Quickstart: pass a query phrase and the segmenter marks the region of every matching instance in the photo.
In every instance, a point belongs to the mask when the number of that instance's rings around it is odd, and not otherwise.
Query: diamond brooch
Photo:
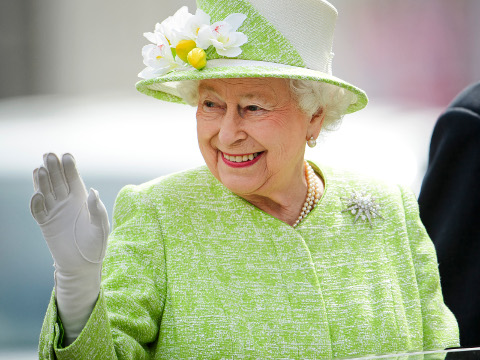
[[[346,208],[341,212],[349,212],[355,216],[354,225],[360,217],[361,220],[367,220],[372,228],[372,220],[378,217],[384,219],[380,216],[379,212],[381,205],[377,203],[375,198],[369,194],[365,192],[358,192],[354,190],[350,198],[341,197],[341,201],[342,200],[346,202]]]

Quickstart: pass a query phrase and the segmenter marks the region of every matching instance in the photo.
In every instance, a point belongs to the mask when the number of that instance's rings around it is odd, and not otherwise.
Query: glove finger
[[[41,166],[38,170],[37,175],[38,191],[44,196],[45,200],[45,207],[47,210],[47,212],[54,207],[55,203],[55,195],[52,190],[50,181],[50,177],[48,171],[45,167]]]
[[[104,205],[102,201],[100,200],[98,192],[95,189],[91,188],[89,192],[87,203],[88,203],[88,208],[90,215],[90,222],[99,228],[103,229],[105,239],[109,232],[109,225],[108,214]]]
[[[78,194],[84,196],[85,199],[87,196],[87,192],[84,184],[80,176],[76,167],[76,163],[74,158],[71,154],[67,153],[62,156],[62,161],[65,177],[67,183],[67,187],[70,193]]]
[[[37,192],[39,190],[38,179],[37,180],[38,176],[38,168],[35,168],[33,172],[33,181],[34,191]]]
[[[58,158],[54,153],[49,153],[44,155],[44,162],[47,169],[49,173],[53,192],[56,199],[61,200],[65,199],[68,195],[68,190],[62,167]]]
[[[45,223],[48,219],[48,215],[47,211],[45,207],[45,199],[42,193],[36,192],[32,197],[30,203],[30,207],[31,213],[34,218],[37,222],[38,224],[42,224]]]

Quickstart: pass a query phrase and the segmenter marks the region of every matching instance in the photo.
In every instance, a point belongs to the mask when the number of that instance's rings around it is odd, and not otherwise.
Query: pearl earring
[[[315,147],[316,145],[316,141],[313,137],[313,136],[307,141],[307,145],[311,148]]]

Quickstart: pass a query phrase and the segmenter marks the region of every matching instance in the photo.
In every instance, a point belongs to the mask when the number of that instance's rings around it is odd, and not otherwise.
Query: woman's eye
[[[261,108],[259,106],[255,105],[250,105],[249,107],[248,105],[246,109],[249,111],[252,111],[253,112],[261,110]]]
[[[205,100],[204,105],[209,108],[213,108],[215,105],[215,103],[211,101],[206,101]]]

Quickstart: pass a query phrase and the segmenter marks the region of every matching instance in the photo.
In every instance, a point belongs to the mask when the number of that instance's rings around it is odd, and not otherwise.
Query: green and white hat
[[[189,13],[187,7],[182,7],[176,14],[157,24],[153,32],[143,34],[152,43],[143,47],[142,52],[146,67],[138,76],[144,79],[136,84],[136,88],[143,93],[165,101],[184,103],[177,90],[178,81],[195,80],[221,78],[254,78],[265,77],[311,80],[332,84],[350,91],[357,95],[357,101],[349,106],[347,113],[358,111],[366,106],[368,99],[364,91],[332,75],[332,51],[333,35],[338,11],[326,0],[197,0],[197,10],[195,14]]]

